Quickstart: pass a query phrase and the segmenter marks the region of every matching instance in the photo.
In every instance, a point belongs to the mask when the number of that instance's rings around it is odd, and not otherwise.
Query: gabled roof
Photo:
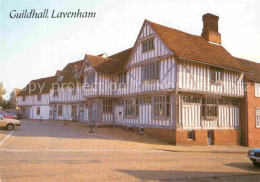
[[[171,28],[151,22],[152,21],[144,20],[148,22],[155,32],[161,39],[171,51],[172,51],[180,58],[184,58],[202,62],[222,67],[244,71],[249,71],[245,66],[239,63],[223,46],[210,43],[202,37],[190,34]]]
[[[253,73],[246,73],[245,76],[248,80],[260,82],[260,63],[253,62],[245,59],[237,58],[236,58],[240,63],[241,64],[250,69],[251,70],[249,71]]]
[[[52,87],[52,83],[55,83],[57,78],[56,76],[53,76],[49,77],[33,80],[22,90],[21,91],[17,96],[33,95],[49,93],[50,88]],[[42,92],[41,90],[42,87]],[[31,91],[30,89],[31,87]]]
[[[76,83],[78,80],[79,79],[74,77],[74,72],[75,68],[79,70],[80,70],[83,64],[84,60],[80,60],[78,61],[74,61],[76,62],[69,63],[65,66],[61,72],[64,77],[63,78],[59,83]]]
[[[91,65],[97,72],[111,74],[119,73],[124,71],[124,67],[128,61],[130,55],[132,50],[132,48],[130,48],[128,49],[123,51],[108,57],[107,58],[99,56],[87,55],[87,54],[85,55],[86,57],[89,61]]]

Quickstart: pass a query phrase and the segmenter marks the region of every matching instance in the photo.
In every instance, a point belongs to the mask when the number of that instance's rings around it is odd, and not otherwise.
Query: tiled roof
[[[69,63],[67,64],[61,72],[64,77],[63,78],[59,83],[75,83],[79,80],[78,79],[74,77],[74,68],[78,68],[76,69],[80,70],[83,64],[84,60],[80,60],[75,62]]]
[[[190,34],[171,28],[151,22],[151,21],[146,20],[151,26],[156,33],[162,40],[166,44],[169,49],[175,53],[178,57],[183,58],[190,59],[222,67],[244,71],[249,71],[248,68],[243,65],[232,56],[223,46],[210,43],[202,37]]]
[[[50,76],[52,77],[40,78],[42,79],[32,80],[17,96],[33,95],[40,94],[50,93],[49,92],[50,88],[52,87],[52,83],[55,83],[57,78],[54,76]],[[41,90],[42,87],[42,92]]]
[[[91,65],[97,72],[104,73],[113,74],[121,72],[124,70],[124,67],[128,61],[130,55],[132,50],[132,48],[130,48],[128,49],[113,55],[106,58],[99,56],[87,55],[86,53],[86,56],[89,61]]]
[[[260,63],[258,63],[247,60],[239,58],[236,58],[240,63],[241,64],[250,69],[250,72],[253,72],[251,73],[245,73],[245,77],[249,80],[253,81],[257,81],[260,82]]]

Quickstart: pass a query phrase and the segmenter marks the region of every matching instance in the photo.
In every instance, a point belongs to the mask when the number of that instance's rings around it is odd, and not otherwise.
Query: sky
[[[68,63],[83,59],[85,54],[97,55],[106,52],[109,56],[133,46],[143,23],[145,19],[183,31],[191,34],[200,35],[202,30],[202,15],[206,13],[211,13],[219,16],[219,32],[221,33],[222,45],[234,56],[246,59],[260,63],[260,0],[198,0],[194,1],[190,0],[129,0],[125,1],[113,0],[109,1],[101,0],[91,0],[51,1],[43,0],[39,1],[5,0],[0,0],[0,82],[3,82],[4,88],[8,91],[4,98],[8,99],[11,91],[15,88],[24,88],[31,80],[55,75],[56,71],[64,68]],[[83,12],[88,11],[95,11],[97,16],[93,19],[76,18],[72,19],[11,19],[9,15],[12,10],[16,10],[21,13],[24,9],[31,10],[42,11],[46,9],[57,12],[76,11],[79,9]]]

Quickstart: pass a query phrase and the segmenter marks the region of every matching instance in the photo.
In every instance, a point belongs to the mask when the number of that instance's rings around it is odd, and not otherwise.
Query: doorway
[[[91,113],[92,115],[91,120],[92,118],[92,122],[97,122],[98,120],[98,116],[97,107],[97,103],[93,103],[92,106],[92,113]]]
[[[208,129],[207,134],[208,145],[214,145],[214,130],[209,130]]]

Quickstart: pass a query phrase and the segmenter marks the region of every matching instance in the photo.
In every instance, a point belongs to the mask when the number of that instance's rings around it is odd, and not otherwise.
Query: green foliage
[[[3,83],[1,81],[0,86],[0,105],[1,107],[4,102],[3,95],[7,94],[6,93],[6,91],[3,87]]]

